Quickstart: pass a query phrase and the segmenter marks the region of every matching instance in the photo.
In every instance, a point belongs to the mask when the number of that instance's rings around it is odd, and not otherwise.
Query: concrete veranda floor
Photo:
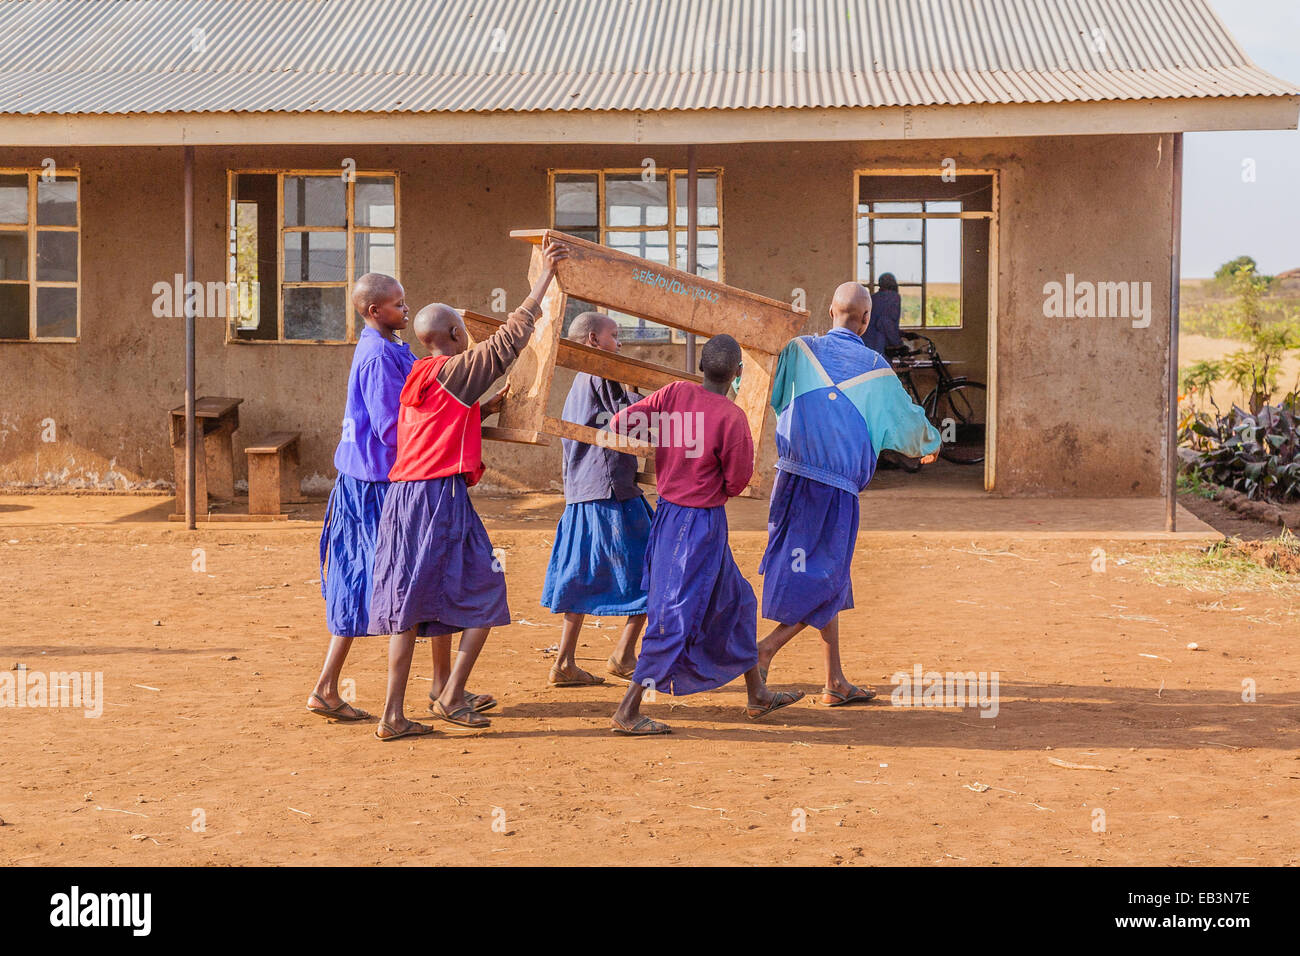
[[[1164,499],[1002,498],[987,494],[964,476],[912,476],[899,472],[884,472],[862,497],[862,536],[915,534],[927,536],[980,534],[1014,538],[1105,538],[1111,540],[1174,540],[1192,542],[1219,540],[1222,535],[1180,506],[1178,510],[1178,531],[1171,536],[1164,531]],[[0,494],[0,528],[47,525],[103,525],[134,526],[164,523],[179,531],[184,524],[167,519],[175,504],[171,496],[136,494],[42,494]],[[489,528],[542,530],[555,523],[563,509],[563,497],[556,494],[499,495],[480,492],[474,494],[475,505]],[[289,521],[248,521],[246,499],[215,504],[212,515],[201,520],[206,525],[224,525],[249,530],[300,530],[304,523],[317,523],[323,516],[325,502],[319,499],[289,504]],[[727,505],[732,534],[765,533],[767,500],[735,499]],[[246,514],[243,521],[222,520],[223,514]]]

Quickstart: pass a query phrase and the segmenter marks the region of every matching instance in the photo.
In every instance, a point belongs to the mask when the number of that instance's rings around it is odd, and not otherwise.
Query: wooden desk
[[[233,433],[239,428],[238,407],[244,400],[240,398],[205,396],[197,399],[195,405],[196,426],[202,439],[202,452],[196,459],[196,515],[208,512],[208,496],[226,500],[234,498],[233,461]],[[185,510],[185,406],[181,405],[170,410],[169,433],[173,451],[176,485],[176,514],[183,514]]]
[[[700,381],[693,373],[586,348],[561,338],[567,296],[703,336],[730,333],[741,345],[744,367],[736,402],[749,423],[757,463],[764,457],[763,431],[770,415],[769,398],[779,352],[802,328],[809,316],[785,303],[649,261],[555,230],[514,230],[510,236],[533,244],[528,280],[534,281],[543,269],[541,245],[548,236],[564,244],[570,255],[558,263],[555,277],[544,298],[532,338],[509,373],[512,398],[506,402],[495,428],[484,429],[484,438],[548,445],[550,435],[609,446],[610,434],[560,421],[545,414],[556,366],[596,373],[633,385],[657,388],[673,380]],[[756,473],[746,494],[764,498],[770,488],[771,474]],[[484,317],[466,315],[472,336],[490,331]],[[621,450],[647,455],[649,445],[623,441]]]

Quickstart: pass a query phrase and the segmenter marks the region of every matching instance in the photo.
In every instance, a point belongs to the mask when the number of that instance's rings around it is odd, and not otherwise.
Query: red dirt
[[[1004,536],[878,535],[861,542],[855,569],[856,608],[842,617],[843,648],[849,677],[878,686],[884,703],[832,710],[805,701],[761,723],[742,717],[743,687],[647,705],[648,714],[674,724],[672,737],[626,741],[606,729],[622,687],[549,690],[543,652],[559,632],[537,601],[557,507],[481,499],[495,545],[505,548],[514,625],[494,631],[471,685],[503,698],[491,731],[385,744],[372,739],[373,725],[332,725],[303,711],[326,641],[317,579],[315,525],[216,526],[189,533],[163,519],[171,499],[136,499],[129,520],[89,498],[0,498],[0,676],[21,661],[32,671],[102,671],[107,702],[99,720],[72,709],[0,709],[0,864],[447,864],[490,863],[1295,864],[1300,761],[1300,650],[1294,636],[1292,592],[1205,594],[1159,587],[1121,556],[1186,547],[1068,539],[1013,542]],[[889,674],[932,669],[1000,672],[1000,712],[889,706]],[[816,691],[821,683],[819,641],[809,633],[798,637],[772,669],[773,686]],[[345,673],[356,680],[358,704],[374,711],[382,704],[385,641],[359,640]],[[737,561],[755,586],[764,536],[757,528],[732,532]],[[605,661],[617,621],[589,629],[579,658],[591,669]],[[408,713],[422,713],[429,662],[420,646],[408,695]],[[1092,571],[1094,546],[1108,550],[1106,572]],[[1258,702],[1241,702],[1244,679],[1256,681]],[[195,548],[203,548],[206,570],[194,571]],[[1049,758],[1110,771],[1066,769]],[[207,829],[191,829],[200,810]]]

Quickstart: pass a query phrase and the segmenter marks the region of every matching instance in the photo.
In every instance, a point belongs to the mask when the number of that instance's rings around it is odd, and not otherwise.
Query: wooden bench
[[[248,460],[249,515],[281,515],[284,501],[299,498],[298,455],[299,432],[276,432],[247,447],[245,451]]]

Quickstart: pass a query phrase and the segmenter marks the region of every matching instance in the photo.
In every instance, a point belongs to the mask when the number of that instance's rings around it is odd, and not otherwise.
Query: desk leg
[[[301,496],[299,477],[299,453],[296,441],[282,451],[279,471],[281,503],[299,500]]]
[[[764,435],[768,418],[771,414],[770,399],[773,377],[779,356],[742,348],[743,369],[740,389],[736,397],[736,403],[745,414],[749,424],[756,455],[754,475],[744,494],[748,497],[764,498],[769,497],[774,477],[774,459],[770,448],[764,445]]]
[[[563,325],[566,297],[560,290],[558,276],[550,285],[541,305],[541,313],[529,342],[518,357],[509,375],[511,393],[497,419],[501,428],[526,433],[535,433],[543,430],[543,420],[547,413],[550,393]],[[541,247],[534,245],[529,271],[529,283],[535,282],[543,269]]]
[[[175,514],[185,515],[185,446],[183,442],[178,446],[173,446],[174,460],[174,471],[176,490],[176,499]],[[208,514],[206,454],[198,457],[196,464],[196,517]]]
[[[233,457],[233,433],[236,426],[232,423],[227,421],[211,432],[204,435],[204,451],[209,479],[209,490],[214,498],[229,500],[234,498]]]
[[[281,511],[281,503],[282,491],[280,477],[282,472],[279,454],[274,452],[248,455],[249,479],[249,515],[279,515]]]

